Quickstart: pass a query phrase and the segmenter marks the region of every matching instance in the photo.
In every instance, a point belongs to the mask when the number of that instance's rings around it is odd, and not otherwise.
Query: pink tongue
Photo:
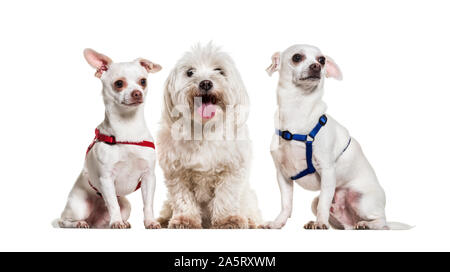
[[[201,107],[199,107],[197,108],[197,112],[202,118],[209,119],[213,117],[214,117],[216,110],[216,105],[209,103],[202,103]]]

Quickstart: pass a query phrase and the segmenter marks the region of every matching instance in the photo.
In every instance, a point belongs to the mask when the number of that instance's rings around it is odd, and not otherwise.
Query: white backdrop
[[[450,181],[448,173],[449,131],[448,120],[450,44],[448,34],[450,2],[445,1],[258,1],[128,1],[2,1],[0,5],[1,48],[0,53],[1,102],[0,241],[0,250],[128,250],[163,251],[214,251],[413,250],[449,250],[449,207]],[[132,204],[131,230],[65,230],[51,228],[51,221],[59,216],[65,204],[67,195],[82,167],[86,148],[92,139],[95,126],[103,120],[103,107],[100,82],[82,56],[82,50],[89,46],[117,61],[128,61],[142,56],[163,65],[162,72],[149,76],[150,95],[146,105],[146,117],[153,135],[157,132],[161,111],[163,83],[177,59],[196,42],[206,43],[212,40],[232,55],[241,73],[251,100],[251,113],[248,123],[253,141],[254,157],[250,182],[258,195],[264,219],[273,220],[280,210],[280,196],[269,148],[273,127],[273,115],[276,107],[275,90],[278,76],[268,77],[264,70],[269,65],[271,54],[295,43],[308,43],[316,45],[336,60],[344,74],[344,81],[327,81],[325,99],[329,107],[328,112],[347,128],[362,145],[387,194],[387,219],[417,226],[411,231],[307,231],[302,229],[303,224],[314,218],[310,210],[311,201],[319,193],[306,191],[296,185],[293,216],[283,230],[254,230],[232,231],[204,230],[144,230],[140,192],[129,197]],[[158,165],[155,210],[158,214],[166,193],[161,171]]]

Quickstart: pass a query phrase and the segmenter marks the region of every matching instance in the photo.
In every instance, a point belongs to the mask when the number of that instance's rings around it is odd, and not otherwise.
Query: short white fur
[[[86,156],[84,167],[69,195],[66,206],[58,222],[60,227],[67,228],[130,228],[128,221],[131,207],[125,196],[133,192],[140,181],[144,206],[144,224],[146,228],[160,228],[153,214],[153,202],[155,187],[155,165],[156,157],[155,150],[151,148],[133,145],[111,145],[101,142],[97,142]],[[146,82],[149,72],[153,73],[160,70],[161,66],[140,58],[131,62],[113,63],[111,59],[91,49],[85,49],[84,55],[89,64],[97,70],[96,76],[100,78],[103,85],[102,93],[105,106],[105,120],[96,128],[103,134],[116,137],[116,141],[138,142],[145,141],[153,142],[153,138],[146,124],[144,117],[144,103],[147,93],[147,84],[141,85],[143,78]],[[114,83],[120,79],[127,84],[119,91],[115,89]],[[89,182],[101,193],[102,197],[96,194]],[[133,99],[133,92],[139,96]]]
[[[319,196],[313,201],[312,209],[317,218],[306,224],[305,229],[327,229],[331,226],[338,229],[407,229],[411,227],[402,223],[386,222],[385,209],[385,194],[379,183],[375,173],[362,151],[361,147],[348,131],[327,113],[328,122],[321,128],[313,143],[313,162],[316,172],[294,181],[307,190],[320,191]],[[298,134],[308,134],[314,127],[322,115],[326,113],[327,106],[322,99],[324,88],[324,77],[331,77],[339,80],[343,78],[340,69],[330,57],[324,56],[318,48],[310,45],[293,45],[281,53],[277,52],[272,57],[272,63],[267,70],[270,76],[273,72],[279,71],[279,81],[277,89],[278,109],[275,122],[276,129],[285,130]],[[267,223],[264,227],[278,229],[285,225],[292,212],[293,190],[293,182],[290,177],[307,168],[304,142],[292,141],[287,141],[274,134],[271,146],[271,152],[277,171],[277,177],[281,193],[282,209],[278,217],[272,222]],[[316,79],[305,79],[311,74],[310,67],[314,64],[321,65],[320,76]],[[302,58],[301,62],[295,62],[293,58],[294,54],[300,54]],[[324,57],[326,61],[322,66],[318,61],[318,57]],[[351,138],[351,142],[347,149],[342,153],[348,143]]]

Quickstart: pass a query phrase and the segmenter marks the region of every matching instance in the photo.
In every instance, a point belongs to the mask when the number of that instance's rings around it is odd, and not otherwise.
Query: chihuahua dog
[[[88,148],[83,169],[69,195],[67,204],[58,222],[61,228],[113,228],[117,229],[130,228],[128,221],[131,207],[125,196],[141,187],[144,206],[144,224],[146,228],[160,228],[160,224],[155,220],[153,212],[153,202],[155,186],[155,176],[154,172],[156,157],[152,137],[146,125],[144,117],[144,103],[147,92],[147,81],[148,73],[154,73],[161,70],[161,66],[141,58],[131,62],[119,63],[113,63],[110,58],[91,49],[86,49],[83,54],[88,63],[97,70],[95,76],[101,79],[103,86],[102,92],[105,106],[105,120],[96,128],[96,136],[93,143]]]
[[[294,45],[281,53],[277,52],[272,57],[272,64],[266,69],[270,76],[274,71],[279,71],[279,81],[277,90],[278,110],[276,121],[277,131],[271,145],[271,152],[277,171],[277,176],[282,198],[282,211],[274,221],[263,226],[267,228],[282,228],[290,217],[292,211],[293,185],[294,181],[307,190],[320,190],[320,195],[312,202],[312,209],[317,219],[303,226],[307,229],[327,229],[331,226],[337,229],[409,229],[406,224],[385,221],[385,194],[377,179],[374,171],[363,153],[360,144],[349,133],[346,129],[326,113],[327,106],[322,99],[324,91],[324,78],[329,77],[341,80],[342,74],[339,68],[331,58],[322,54],[317,47],[306,45]]]

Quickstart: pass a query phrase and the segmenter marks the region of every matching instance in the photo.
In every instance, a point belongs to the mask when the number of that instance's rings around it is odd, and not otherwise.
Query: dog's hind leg
[[[160,213],[160,217],[157,220],[161,225],[162,228],[167,228],[170,220],[172,218],[173,212],[172,208],[171,208],[169,200],[166,200],[163,205],[162,209]]]
[[[87,191],[83,188],[82,183],[86,181],[86,177],[81,173],[76,182],[69,195],[67,203],[65,208],[61,215],[61,217],[58,222],[59,227],[64,228],[88,228],[90,227],[86,220],[92,212],[94,207],[92,197]]]
[[[358,169],[358,176],[348,182],[349,186],[349,191],[346,198],[346,203],[349,208],[356,215],[355,218],[354,229],[369,229],[378,230],[389,229],[386,221],[385,212],[385,204],[386,202],[384,190],[380,185],[374,171],[361,151],[358,158],[353,162]]]
[[[354,225],[354,229],[359,230],[364,230],[368,229],[375,230],[385,230],[389,229],[385,216],[385,197],[384,192],[380,187],[379,190],[373,190],[369,192],[362,193],[355,199],[349,199],[349,204],[358,216],[359,218],[358,222]]]

